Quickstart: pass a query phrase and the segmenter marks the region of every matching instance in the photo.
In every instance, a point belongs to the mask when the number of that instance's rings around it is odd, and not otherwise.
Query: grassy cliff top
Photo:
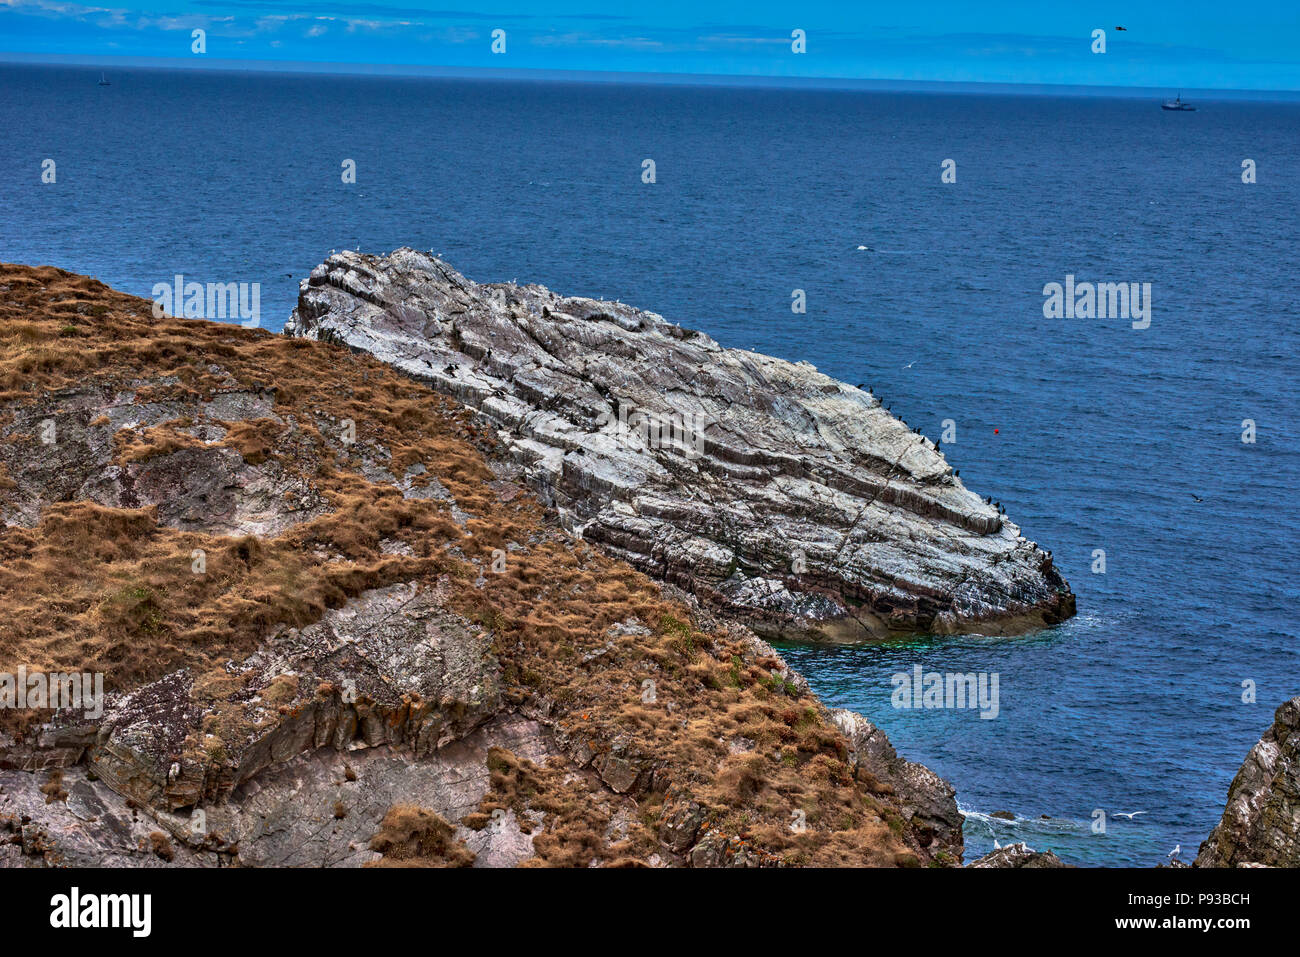
[[[50,671],[103,672],[110,691],[126,692],[185,668],[193,677],[209,740],[182,742],[216,762],[235,739],[260,733],[222,711],[233,693],[230,665],[255,653],[273,636],[309,625],[373,589],[415,581],[435,590],[444,608],[486,630],[503,679],[502,707],[537,717],[576,754],[618,754],[641,782],[624,794],[635,806],[611,840],[610,821],[591,796],[606,787],[576,759],[540,767],[505,751],[493,753],[492,789],[477,812],[540,810],[545,815],[534,844],[537,863],[644,862],[657,852],[664,823],[691,801],[724,862],[884,865],[930,863],[887,786],[854,769],[845,735],[777,655],[742,629],[701,617],[645,576],[562,532],[535,498],[494,461],[493,442],[464,410],[378,361],[335,345],[211,322],[152,316],[152,304],[61,269],[0,265],[0,544],[0,663]],[[32,713],[5,712],[8,732],[31,730]]]

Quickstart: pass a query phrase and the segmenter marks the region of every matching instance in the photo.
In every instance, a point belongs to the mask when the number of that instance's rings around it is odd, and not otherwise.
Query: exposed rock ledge
[[[585,540],[740,616],[763,636],[852,642],[898,630],[941,633],[1019,631],[1059,621],[1074,614],[1074,598],[1052,560],[991,505],[964,487],[933,443],[887,412],[873,395],[819,373],[812,366],[721,346],[709,337],[621,303],[561,296],[539,285],[475,284],[432,255],[404,248],[382,257],[350,252],[334,254],[301,283],[299,305],[285,331],[291,335],[336,341],[369,353],[465,404],[487,418],[529,482]]]
[[[1273,723],[1250,752],[1230,787],[1223,817],[1200,848],[1194,864],[1198,867],[1300,867],[1300,696],[1288,701],[1277,709]]]

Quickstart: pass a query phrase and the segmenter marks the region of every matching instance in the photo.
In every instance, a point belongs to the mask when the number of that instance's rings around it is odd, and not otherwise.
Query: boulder
[[[1071,866],[1064,863],[1051,851],[1037,852],[1022,842],[993,850],[967,865],[972,868],[1063,868]]]

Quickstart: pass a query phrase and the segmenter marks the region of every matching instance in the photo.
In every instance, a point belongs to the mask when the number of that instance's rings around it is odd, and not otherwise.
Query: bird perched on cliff
[[[1181,851],[1181,844],[1176,844],[1175,848],[1166,856],[1170,859],[1176,859],[1180,855]]]
[[[448,364],[443,370],[445,374],[451,375],[455,375],[458,368],[456,364]]]

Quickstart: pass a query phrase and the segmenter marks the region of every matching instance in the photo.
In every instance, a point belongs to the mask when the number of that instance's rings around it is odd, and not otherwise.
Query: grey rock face
[[[1015,632],[1072,616],[1075,599],[1051,560],[993,507],[963,486],[934,444],[885,411],[876,397],[800,364],[721,346],[709,337],[621,303],[562,296],[537,285],[476,284],[430,255],[403,248],[384,258],[345,251],[332,256],[305,280],[286,334],[334,340],[366,351],[471,407],[492,424],[509,457],[571,529],[612,553],[737,615],[762,636],[855,642],[896,630]]]
[[[0,512],[0,520],[9,525],[33,526],[51,502],[85,500],[116,509],[156,506],[160,523],[182,530],[203,530],[221,534],[270,536],[325,512],[324,504],[301,477],[287,475],[273,462],[249,466],[234,449],[210,445],[225,435],[225,422],[274,417],[269,396],[237,389],[218,394],[205,402],[138,402],[134,392],[89,388],[53,393],[36,405],[12,405],[13,420],[3,431],[0,460],[15,483],[14,501]],[[182,418],[192,423],[188,431],[202,444],[123,466],[114,463],[114,435],[123,429],[142,430]],[[155,386],[162,380],[150,380],[141,386]]]
[[[1277,709],[1273,723],[1251,750],[1229,789],[1226,807],[1222,819],[1199,849],[1195,862],[1196,867],[1245,867],[1249,866],[1300,867],[1300,697],[1295,697]]]
[[[487,748],[498,745],[539,763],[559,754],[544,727],[516,715],[499,714],[463,738],[417,760],[409,749],[384,746],[349,752],[327,747],[298,754],[248,780],[226,802],[178,814],[140,806],[79,766],[62,771],[66,800],[48,802],[36,774],[0,770],[0,866],[164,867],[230,865],[236,847],[240,866],[354,867],[373,862],[381,856],[368,846],[391,805],[414,802],[454,821],[475,810],[489,787]],[[455,835],[477,855],[473,866],[513,866],[532,855],[532,834],[523,833],[512,812],[478,831],[459,825]],[[153,833],[166,836],[167,858],[154,849]]]
[[[953,786],[925,766],[906,760],[898,755],[884,732],[858,713],[842,709],[832,709],[831,717],[849,741],[850,750],[849,761],[860,779],[866,777],[891,790],[899,802],[903,816],[917,825],[921,841],[933,853],[943,852],[955,860],[960,860],[964,845],[962,830],[963,817],[958,809]]]
[[[306,751],[325,746],[351,750],[382,745],[406,746],[419,758],[466,734],[497,711],[500,703],[496,663],[488,652],[488,636],[482,629],[443,610],[436,590],[410,583],[369,591],[307,628],[282,631],[253,656],[226,669],[239,688],[221,707],[228,739],[215,742],[202,730],[206,710],[195,702],[189,675],[178,671],[122,697],[104,717],[96,746],[88,756],[97,774],[141,803],[172,809],[220,801],[264,769]]]
[[[0,867],[41,867],[45,866],[108,867],[217,866],[220,862],[216,854],[197,853],[183,843],[169,841],[172,858],[166,861],[151,849],[150,834],[164,832],[159,824],[105,784],[88,776],[82,766],[62,771],[67,797],[62,801],[51,801],[39,790],[45,779],[24,771],[0,770]]]

